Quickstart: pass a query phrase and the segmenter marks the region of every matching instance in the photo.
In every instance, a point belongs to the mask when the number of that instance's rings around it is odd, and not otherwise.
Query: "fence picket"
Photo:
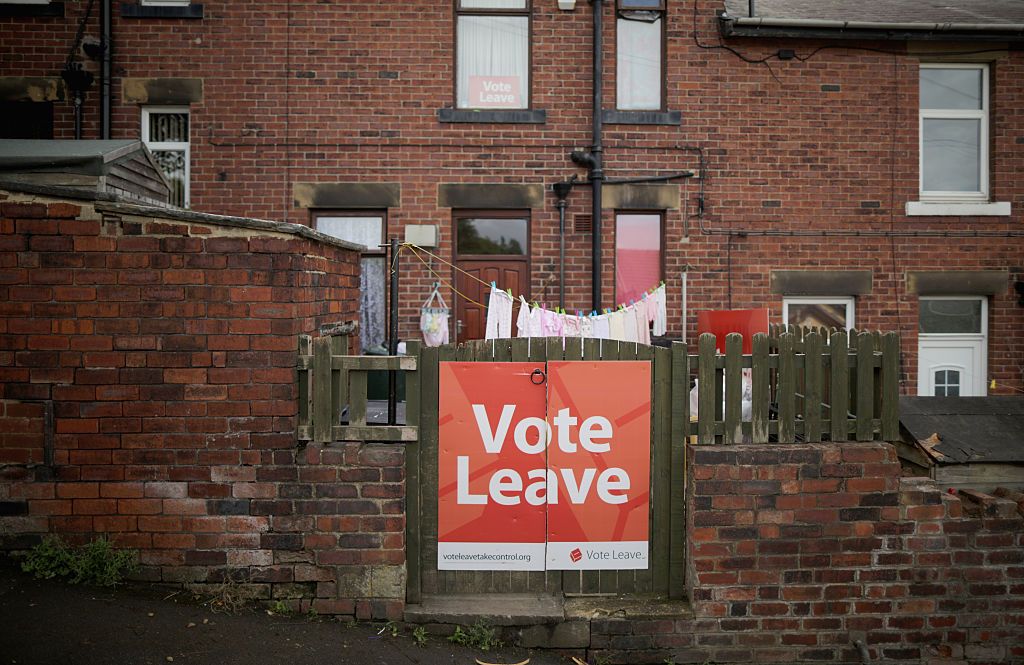
[[[848,440],[848,423],[847,418],[849,399],[849,382],[848,378],[849,370],[847,336],[845,331],[837,331],[830,336],[830,352],[831,356],[830,381],[831,402],[830,407],[830,434],[832,442],[842,442]]]
[[[715,390],[716,372],[715,367],[716,345],[715,336],[709,333],[702,333],[698,341],[699,364],[698,369],[698,444],[703,445],[709,445],[715,443],[715,418],[708,415],[716,413],[715,402]]]
[[[331,355],[330,338],[324,337],[318,337],[313,342],[313,356],[314,360],[313,375],[313,430],[314,441],[318,443],[326,443],[332,441],[332,426],[335,424],[332,419],[331,376]]]
[[[685,597],[685,565],[686,531],[685,497],[687,484],[686,475],[686,456],[689,428],[689,360],[686,343],[673,342],[671,349],[672,356],[671,417],[671,456],[670,460],[671,474],[669,487],[670,501],[669,570],[668,591],[670,599],[679,599]]]
[[[856,441],[870,441],[873,437],[874,378],[874,337],[869,333],[863,332],[858,335],[857,364],[856,379],[857,383],[856,404]]]
[[[742,402],[742,350],[743,340],[742,335],[731,333],[726,338],[725,379],[725,398],[723,444],[734,444],[742,442],[741,412]]]
[[[792,333],[788,333],[780,338],[778,384],[778,390],[777,394],[779,429],[778,438],[779,442],[795,442],[795,408],[796,376],[794,351],[795,337]]]
[[[822,400],[823,396],[822,383],[823,370],[822,339],[818,331],[810,332],[805,338],[804,389],[804,440],[812,442],[821,441]]]
[[[770,391],[769,338],[762,334],[754,334],[752,350],[752,443],[767,443],[769,436],[769,405],[771,397]]]

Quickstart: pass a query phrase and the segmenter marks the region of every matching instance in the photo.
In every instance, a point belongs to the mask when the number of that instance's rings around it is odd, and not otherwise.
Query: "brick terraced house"
[[[418,337],[418,308],[437,279],[458,286],[441,290],[453,305],[452,340],[482,337],[480,288],[447,263],[534,300],[583,312],[613,306],[664,279],[669,293],[669,337],[694,340],[697,310],[770,307],[773,320],[900,331],[905,349],[903,392],[932,395],[1016,393],[1024,389],[1024,314],[1013,286],[1022,279],[1024,187],[1024,7],[1011,0],[812,2],[793,0],[453,0],[391,4],[367,1],[246,3],[131,0],[0,1],[0,135],[6,138],[142,139],[172,182],[174,202],[204,211],[301,223],[363,245],[362,345],[367,349],[385,339],[385,259],[378,244],[391,236],[417,243],[439,257],[401,255],[400,335]],[[564,221],[553,184],[576,180],[562,190]]]

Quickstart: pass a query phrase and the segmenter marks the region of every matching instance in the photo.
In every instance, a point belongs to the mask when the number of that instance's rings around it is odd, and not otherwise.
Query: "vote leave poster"
[[[469,106],[475,108],[522,108],[523,104],[521,92],[520,76],[469,76]]]
[[[440,363],[438,503],[438,569],[447,570],[644,569],[648,567],[648,518],[650,463],[650,364],[645,362],[615,362],[555,361],[548,363]]]

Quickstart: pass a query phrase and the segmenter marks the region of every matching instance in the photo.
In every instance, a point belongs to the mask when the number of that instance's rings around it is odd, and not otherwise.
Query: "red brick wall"
[[[203,20],[124,19],[115,8],[114,138],[139,136],[139,107],[122,103],[121,77],[202,77],[204,102],[192,106],[193,206],[201,210],[309,223],[309,211],[294,206],[290,183],[302,181],[400,182],[402,205],[389,211],[389,232],[400,237],[407,223],[440,225],[443,257],[451,258],[452,211],[438,205],[437,184],[450,182],[551,183],[581,172],[566,154],[590,142],[591,9],[581,2],[574,12],[559,12],[553,2],[536,3],[533,12],[533,100],[549,114],[544,125],[442,124],[436,110],[453,104],[453,4],[423,0],[398,6],[362,0],[327,5],[309,0],[271,3],[205,2]],[[787,47],[808,58],[749,65],[725,50],[700,47],[720,44],[715,16],[720,0],[700,0],[695,4],[668,3],[667,108],[682,112],[682,126],[608,126],[604,142],[608,178],[652,175],[698,167],[697,155],[684,146],[702,146],[707,157],[705,186],[707,227],[763,231],[1020,231],[1024,192],[1018,175],[1024,166],[1024,52],[992,50],[991,192],[995,200],[1013,203],[1012,218],[906,217],[905,203],[917,199],[917,52],[926,47],[904,43],[732,40],[729,44],[755,60]],[[1021,279],[1022,238],[733,237],[700,234],[698,220],[673,209],[667,213],[665,275],[670,291],[669,331],[682,333],[680,272],[689,267],[688,338],[694,339],[697,309],[767,306],[780,318],[782,297],[768,291],[772,269],[856,269],[874,271],[873,292],[856,299],[858,326],[902,332],[906,357],[904,391],[916,391],[917,297],[905,290],[905,271],[1001,269]],[[67,53],[84,0],[67,1],[67,19],[0,19],[0,74],[56,75]],[[988,371],[1000,394],[1024,390],[1024,315],[1008,285],[991,299]],[[533,297],[553,304],[557,300],[558,226],[554,197],[548,193],[543,207],[532,210],[531,292]],[[590,308],[590,238],[583,234],[567,234],[567,308]],[[411,257],[404,261],[400,323],[404,336],[417,336],[418,309],[435,278]],[[615,29],[610,2],[606,4],[604,106],[614,106]],[[613,214],[605,212],[603,292],[608,307],[614,294]],[[577,187],[570,197],[569,217],[590,211],[589,190]],[[90,91],[85,136],[97,136],[96,90]],[[71,136],[70,104],[58,104],[59,136]],[[691,216],[696,209],[697,181],[680,186]],[[437,265],[446,279],[451,269]]]
[[[692,447],[688,492],[688,586],[694,615],[673,620],[627,622],[618,618],[592,622],[591,655],[615,662],[862,662],[854,640],[863,642],[872,661],[903,662],[1013,663],[1024,657],[1024,502],[971,493],[950,495],[926,479],[902,478],[893,447],[883,443],[848,444],[842,447],[826,444]]]
[[[296,437],[298,334],[316,334],[320,325],[358,319],[359,252],[290,233],[215,222],[205,217],[159,218],[132,208],[0,193],[0,517],[5,547],[19,549],[32,542],[26,535],[53,532],[78,540],[105,534],[118,545],[141,549],[142,579],[199,582],[216,581],[227,569],[262,585],[267,596],[316,598],[321,609],[365,616],[395,613],[385,605],[355,608],[354,599],[374,596],[371,587],[341,589],[340,571],[372,571],[378,587],[394,597],[404,534],[402,507],[403,456],[400,450],[356,444],[325,450],[299,447]],[[47,434],[45,405],[53,409],[53,427]]]

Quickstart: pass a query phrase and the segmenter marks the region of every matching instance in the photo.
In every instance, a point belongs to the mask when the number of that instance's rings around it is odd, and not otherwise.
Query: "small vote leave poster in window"
[[[469,76],[469,89],[470,93],[469,106],[473,108],[521,108],[521,89],[520,76]]]

